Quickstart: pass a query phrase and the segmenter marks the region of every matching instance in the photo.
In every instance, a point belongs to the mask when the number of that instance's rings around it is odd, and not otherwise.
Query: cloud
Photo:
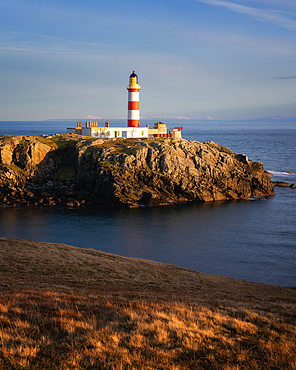
[[[154,118],[159,119],[166,119],[181,120],[191,120],[191,118],[190,117],[182,116],[153,116]]]
[[[296,79],[296,75],[292,76],[281,76],[273,77],[273,79],[288,80],[292,79]]]
[[[211,121],[214,120],[218,120],[215,118],[210,117],[212,116],[206,116],[206,119]]]
[[[84,119],[92,119],[101,120],[102,118],[98,116],[95,116],[90,115],[86,116],[83,116]]]
[[[253,18],[260,21],[269,22],[288,29],[296,31],[296,20],[288,18],[288,15],[295,15],[291,14],[274,10],[264,10],[256,8],[238,4],[232,2],[221,0],[196,0],[196,1],[204,3],[215,6],[223,7],[231,10],[235,12],[244,14]]]

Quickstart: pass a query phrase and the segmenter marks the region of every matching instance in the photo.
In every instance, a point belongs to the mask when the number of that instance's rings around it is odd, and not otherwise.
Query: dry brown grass
[[[2,286],[0,297],[0,369],[229,369],[296,369],[296,337],[295,333],[296,295],[295,289],[250,283],[233,279],[204,274],[150,261],[125,258],[96,251],[49,243],[40,243],[0,238],[0,279]]]

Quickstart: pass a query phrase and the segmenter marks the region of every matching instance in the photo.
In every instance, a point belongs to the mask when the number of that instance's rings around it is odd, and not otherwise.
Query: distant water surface
[[[198,271],[271,284],[290,286],[296,286],[296,189],[286,188],[276,188],[276,197],[252,200],[205,203],[193,203],[175,206],[132,209],[118,209],[102,207],[87,207],[79,209],[54,207],[24,207],[0,209],[0,235],[3,236],[42,241],[57,242],[83,247],[92,248],[129,257],[138,257],[173,264]],[[183,137],[190,140],[207,141],[211,140],[228,147],[234,152],[247,154],[249,159],[263,161],[266,170],[275,171],[274,179],[296,183],[296,175],[287,174],[288,171],[296,172],[296,123],[287,123],[279,127],[273,124],[237,123],[224,124],[218,123],[201,123],[195,124],[183,122]],[[54,122],[54,133],[64,133],[70,123]],[[14,122],[10,126],[10,132],[5,126],[6,134],[10,133],[16,134],[23,123]],[[29,125],[22,129],[24,134],[36,134],[36,124],[32,123],[33,128]],[[48,129],[48,122],[39,123],[40,134]],[[3,121],[0,125],[0,134],[3,134]]]

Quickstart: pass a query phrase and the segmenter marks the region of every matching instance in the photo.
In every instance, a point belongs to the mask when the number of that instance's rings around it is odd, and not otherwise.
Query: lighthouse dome
[[[130,74],[129,81],[129,85],[132,86],[136,86],[138,83],[138,77],[136,73],[135,72],[134,70],[132,74]]]

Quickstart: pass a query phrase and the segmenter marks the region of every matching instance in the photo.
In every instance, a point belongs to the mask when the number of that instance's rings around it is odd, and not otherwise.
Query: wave
[[[272,175],[293,175],[294,173],[289,172],[277,171],[268,170],[266,171]]]

